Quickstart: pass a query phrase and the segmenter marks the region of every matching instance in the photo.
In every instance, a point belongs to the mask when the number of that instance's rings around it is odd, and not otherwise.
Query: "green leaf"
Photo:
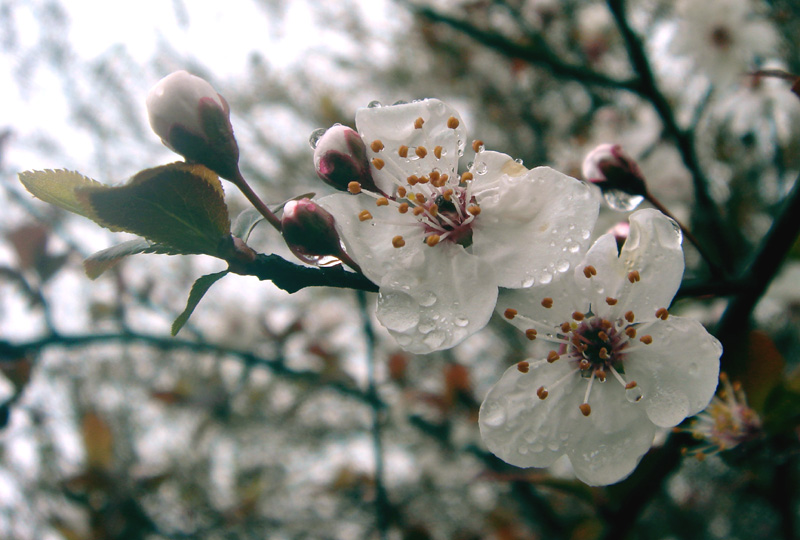
[[[201,253],[217,255],[221,239],[230,235],[230,222],[221,184],[215,173],[201,165],[178,162],[141,171],[126,184],[118,187],[94,186],[77,187],[74,194],[82,207],[90,209],[96,222],[108,228],[127,231],[141,236],[157,244],[161,244],[182,253]]]
[[[250,208],[240,213],[236,218],[231,228],[232,234],[247,243],[247,241],[252,231],[258,223],[264,220],[264,218],[258,210],[254,208]]]
[[[173,255],[182,254],[182,252],[160,244],[154,244],[144,239],[136,239],[121,243],[103,250],[96,252],[84,260],[84,269],[87,276],[93,280],[109,269],[116,265],[123,258],[130,255],[145,253],[153,253]]]
[[[188,298],[186,307],[182,313],[177,317],[173,323],[171,332],[174,337],[186,323],[197,306],[210,287],[229,272],[228,269],[220,272],[203,276],[197,279],[193,285]]]
[[[78,198],[76,192],[77,188],[109,189],[109,187],[74,171],[60,169],[56,170],[24,171],[18,175],[21,182],[30,193],[41,200],[90,219],[96,220],[90,208],[85,207]]]

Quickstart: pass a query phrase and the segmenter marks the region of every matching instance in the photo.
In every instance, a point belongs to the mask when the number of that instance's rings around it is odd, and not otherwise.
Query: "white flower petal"
[[[378,285],[388,272],[418,267],[424,263],[423,250],[429,247],[423,243],[424,231],[415,218],[409,214],[401,214],[392,206],[377,207],[374,199],[365,195],[355,195],[338,193],[318,199],[317,203],[335,217],[336,225],[347,252],[361,267],[366,276]],[[406,244],[401,248],[395,248],[391,240],[398,235],[403,235]],[[366,208],[375,218],[361,222],[357,215]]]
[[[529,287],[534,284],[548,284],[557,274],[566,272],[577,263],[588,241],[598,214],[599,204],[585,184],[547,167],[538,167],[519,176],[503,175],[489,186],[476,190],[476,200],[481,208],[481,214],[475,219],[472,250],[478,256],[494,262],[500,286],[510,288]]]
[[[572,320],[572,314],[577,311],[585,314],[589,309],[589,299],[575,293],[575,281],[570,272],[556,277],[552,282],[546,285],[532,287],[525,289],[505,289],[500,292],[496,311],[502,315],[508,308],[514,309],[520,314],[539,323],[543,326],[555,329],[565,322]],[[520,317],[516,317],[508,322],[524,331],[533,326]],[[552,300],[552,304],[545,302],[546,297]],[[536,331],[541,331],[539,325],[535,325]],[[553,305],[549,309],[544,305]]]
[[[394,193],[396,178],[405,183],[406,178],[412,175],[422,176],[427,175],[433,170],[456,177],[459,155],[464,149],[466,134],[459,112],[437,99],[427,99],[421,101],[391,106],[359,109],[356,114],[356,125],[367,147],[368,158],[381,158],[386,164],[379,170],[372,166],[373,179],[378,187],[388,194]],[[376,152],[370,147],[375,140],[380,140],[384,148]],[[404,158],[397,153],[401,146],[409,147],[408,157]],[[420,147],[424,148],[426,153],[421,159],[414,151]],[[448,127],[449,118],[454,118],[458,125],[454,128]],[[437,158],[434,151],[437,146],[441,146],[441,158]],[[414,127],[418,118],[424,120],[420,128]]]
[[[626,377],[637,382],[643,394],[641,404],[645,406],[650,420],[658,426],[667,427],[675,426],[688,416],[696,414],[708,405],[716,389],[719,373],[719,361],[722,351],[719,341],[708,333],[700,323],[692,319],[671,316],[665,321],[658,321],[646,329],[646,333],[652,336],[653,342],[649,345],[636,344],[637,349],[629,355],[625,362]]]
[[[497,288],[490,266],[479,259],[470,255],[460,245],[444,242],[432,247],[425,245],[421,251],[424,256],[424,262],[416,267],[389,273],[380,281],[380,294],[378,302],[377,317],[396,339],[397,343],[407,351],[422,354],[453,347],[485,326],[492,314],[497,299]]]

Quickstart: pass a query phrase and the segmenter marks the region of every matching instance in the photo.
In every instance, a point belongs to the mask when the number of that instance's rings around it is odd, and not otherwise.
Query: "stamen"
[[[420,158],[424,158],[427,154],[427,149],[423,146],[417,146],[415,150],[415,154]]]
[[[464,172],[461,176],[460,181],[465,183],[473,179],[473,174],[470,172]]]
[[[456,129],[459,125],[459,120],[452,116],[447,120],[447,127],[451,129]]]
[[[625,385],[625,389],[628,390],[635,388],[637,385],[636,381],[631,381],[626,384]]]
[[[609,306],[613,306],[617,304],[618,302],[618,300],[614,298],[610,297],[608,297],[606,298],[606,302]]]
[[[585,371],[591,367],[591,363],[586,359],[581,359],[578,365],[578,369],[581,371]]]
[[[392,239],[392,243],[395,248],[400,248],[406,245],[403,237],[399,235],[397,236],[396,236]]]
[[[424,123],[424,119],[421,117],[419,117],[415,120],[414,125],[415,129],[421,129]]]
[[[627,322],[629,323],[633,323],[635,319],[635,316],[633,312],[631,311],[627,311],[624,316]]]
[[[585,316],[584,314],[578,311],[576,311],[572,313],[572,318],[577,321],[581,321],[584,320]]]
[[[409,204],[407,203],[401,203],[398,208],[399,213],[404,214],[408,212],[409,208]]]
[[[540,400],[543,400],[547,398],[549,394],[548,390],[543,386],[541,386],[537,389],[536,393]]]
[[[607,375],[606,377],[606,373],[604,370],[597,368],[594,372],[594,374],[600,382],[605,382]]]
[[[583,270],[584,276],[588,279],[595,275],[597,275],[597,270],[591,265],[587,265]]]
[[[389,202],[387,198],[385,197],[381,197],[376,200],[376,205],[379,206],[388,206],[389,204]]]
[[[518,313],[517,309],[509,308],[504,311],[504,315],[507,319],[512,320]]]
[[[665,308],[660,308],[656,311],[655,316],[658,318],[662,320],[667,320],[669,316],[669,311]]]
[[[467,212],[474,216],[476,216],[480,214],[481,210],[479,206],[475,205],[472,205],[467,208]]]
[[[403,198],[407,195],[407,191],[405,187],[401,186],[400,185],[397,189],[397,193],[398,197]]]
[[[428,210],[431,216],[436,217],[438,216],[438,205],[434,204],[430,206],[430,207]]]
[[[434,149],[434,154],[437,159],[441,159],[442,151],[443,150],[442,146],[436,146]]]
[[[640,342],[645,343],[643,344],[648,345],[652,343],[653,342],[653,338],[649,335],[645,335],[640,338]]]
[[[372,151],[377,153],[383,149],[384,149],[384,146],[381,140],[376,139],[371,143],[371,147]]]
[[[407,177],[406,182],[410,185],[408,186],[413,186],[419,182],[419,178],[415,175],[410,175],[412,176]]]
[[[398,150],[398,155],[403,158],[407,158],[408,156],[408,152],[409,148],[405,145],[401,145]]]
[[[553,304],[553,299],[549,297],[542,299],[541,305],[547,309],[552,308]]]
[[[600,323],[602,328],[606,329],[607,330],[611,329],[613,326],[613,324],[609,321],[606,319],[601,319]]]
[[[636,336],[636,329],[632,326],[628,326],[625,330],[625,334],[631,339],[635,338]]]
[[[427,176],[425,175],[421,177],[420,177],[418,181],[421,184],[427,184],[430,180],[431,179]]]
[[[355,181],[353,181],[348,183],[348,191],[352,194],[357,194],[361,193],[361,184]]]
[[[432,247],[439,243],[440,239],[441,239],[440,235],[435,234],[431,234],[433,235],[428,236],[425,241],[428,246]]]
[[[433,170],[429,175],[430,180],[432,185],[436,186],[437,183],[440,177],[440,172],[436,170]]]
[[[591,407],[588,403],[584,403],[578,406],[582,414],[586,417],[588,417],[591,413]]]
[[[376,169],[380,170],[385,166],[385,162],[382,159],[378,158],[373,158],[372,160],[372,164]]]
[[[587,417],[591,414],[591,408],[588,402],[589,396],[595,376],[593,372],[590,377],[584,397],[583,403],[579,407],[582,414]]]
[[[472,142],[472,148],[475,153],[479,153],[482,149],[484,145],[483,141],[477,139]]]
[[[610,357],[608,351],[605,347],[604,347],[599,350],[598,356],[602,359],[607,361]]]
[[[362,210],[358,215],[359,220],[363,222],[364,221],[368,221],[366,220],[372,219],[373,216],[371,214],[368,210]]]
[[[413,215],[418,216],[424,213],[425,211],[424,207],[418,206],[413,209]]]
[[[572,330],[571,326],[569,322],[564,322],[563,324],[562,322],[561,328],[562,332],[567,333],[568,333]]]
[[[552,350],[548,353],[547,358],[548,363],[553,363],[560,359],[560,356],[556,351]]]
[[[453,189],[448,189],[443,192],[442,197],[447,201],[451,201],[451,198],[454,192]]]
[[[628,279],[630,283],[634,283],[640,281],[640,275],[638,271],[635,270],[628,273]]]
[[[609,336],[603,331],[599,331],[597,335],[602,341],[607,342],[609,341]]]
[[[537,331],[534,329],[527,329],[525,332],[526,337],[530,340],[532,341],[536,339],[537,335]]]
[[[522,361],[517,364],[517,368],[519,372],[524,373],[528,373],[530,369],[530,365],[528,361]]]
[[[417,203],[422,204],[426,202],[426,198],[423,194],[419,193],[415,193],[417,194],[414,194],[414,199],[415,199]]]

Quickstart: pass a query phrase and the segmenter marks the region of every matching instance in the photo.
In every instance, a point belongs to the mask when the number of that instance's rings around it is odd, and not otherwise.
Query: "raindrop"
[[[558,272],[562,273],[568,271],[570,267],[570,265],[569,261],[563,259],[558,261],[557,266],[556,268]]]
[[[394,101],[393,105],[403,105],[408,104],[408,102],[403,100],[399,100],[395,102]]]
[[[467,163],[467,167],[470,171],[473,167],[474,162],[470,161]]]
[[[458,317],[454,320],[454,324],[459,327],[465,327],[469,324],[469,320],[467,318],[463,317]]]
[[[644,199],[644,197],[639,195],[631,195],[621,191],[608,189],[603,194],[607,203],[612,209],[620,211],[630,211],[635,209]]]
[[[319,141],[326,132],[328,128],[319,128],[314,130],[309,137],[309,143],[312,149],[316,149],[317,145],[318,145]]]
[[[547,444],[547,448],[551,451],[555,451],[554,452],[559,450],[560,446],[557,441],[551,441]]]
[[[379,295],[377,306],[378,317],[382,324],[390,330],[397,332],[404,332],[416,326],[419,321],[419,310],[417,304],[411,296],[398,290]]]
[[[553,278],[552,274],[551,274],[547,272],[543,272],[539,277],[539,283],[545,285],[551,282]]]
[[[577,253],[580,249],[580,245],[577,243],[573,243],[569,245],[568,248],[571,253]]]
[[[426,320],[418,325],[418,329],[420,333],[424,334],[428,334],[433,331],[436,327],[435,323],[430,320]]]
[[[588,230],[583,230],[581,234],[582,239],[586,240],[587,239],[590,237],[590,231]]]
[[[544,448],[544,444],[540,443],[536,443],[531,446],[531,451],[535,453],[538,453],[543,451],[545,447]]]
[[[531,277],[527,277],[522,283],[522,288],[528,288],[534,285],[535,281],[535,278]]]
[[[529,452],[529,448],[525,445],[523,445],[518,448],[518,453],[521,455],[525,455]]]
[[[424,343],[432,349],[439,348],[444,342],[447,336],[443,331],[434,331],[427,335],[423,340]]]
[[[504,424],[506,420],[506,413],[500,404],[496,401],[487,402],[481,412],[480,419],[482,423],[490,427],[498,427]]]
[[[374,101],[370,101],[367,107],[370,108],[378,108],[382,107],[382,103],[381,102],[377,100],[372,100]]]
[[[479,162],[475,164],[475,173],[479,175],[483,175],[487,173],[488,168],[486,163],[484,162]]]
[[[632,403],[638,402],[643,398],[643,394],[640,388],[636,386],[625,391],[625,396],[628,401]]]
[[[429,307],[435,304],[437,300],[437,296],[433,292],[429,291],[425,291],[418,297],[419,305],[423,307]]]

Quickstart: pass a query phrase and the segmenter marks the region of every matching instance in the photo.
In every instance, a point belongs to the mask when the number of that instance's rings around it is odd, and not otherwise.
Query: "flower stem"
[[[683,225],[651,192],[646,191],[644,196],[647,201],[657,209],[677,223],[685,237],[692,243],[701,256],[706,262],[710,270],[713,277],[719,277],[724,276],[725,272],[711,257],[708,252],[704,249],[699,241],[688,228]]]
[[[248,200],[275,229],[280,232],[282,229],[281,221],[275,215],[258,196],[249,185],[237,168],[235,177],[229,178],[240,190]]]

